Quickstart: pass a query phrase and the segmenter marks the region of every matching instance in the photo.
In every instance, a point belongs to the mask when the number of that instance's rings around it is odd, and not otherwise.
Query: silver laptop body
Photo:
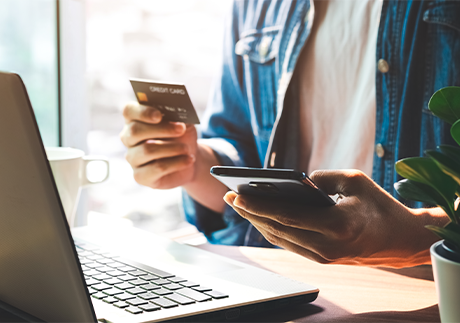
[[[183,245],[135,228],[111,228],[106,230],[87,227],[77,228],[70,232],[53,178],[26,90],[20,77],[15,74],[0,72],[0,278],[0,301],[45,321],[54,322],[152,322],[172,320],[185,321],[220,321],[240,319],[247,315],[292,304],[310,302],[317,298],[319,290],[315,287],[280,276],[270,272],[189,246]],[[190,303],[167,308],[159,306],[154,310],[133,314],[106,301],[108,296],[100,299],[94,297],[107,290],[96,291],[85,283],[95,280],[90,274],[92,269],[85,265],[93,253],[94,264],[99,261],[114,264],[122,263],[123,268],[130,266],[137,269],[126,274],[144,274],[126,283],[139,281],[139,277],[151,277],[148,287],[161,280],[165,281],[152,291],[167,290],[164,286],[176,286],[169,295],[184,297],[190,293]],[[147,301],[153,308],[155,299],[164,298],[171,301],[167,294]],[[210,289],[223,297],[209,297]],[[187,282],[196,282],[195,286],[187,287]],[[195,292],[203,293],[203,298],[195,296]],[[173,276],[163,278],[158,272]],[[116,283],[109,290],[115,290]],[[143,284],[132,288],[142,288]]]

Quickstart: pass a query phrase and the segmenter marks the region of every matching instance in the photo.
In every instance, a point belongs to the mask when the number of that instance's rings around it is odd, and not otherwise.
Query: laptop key
[[[85,280],[87,286],[90,286],[101,283],[101,282],[95,279],[91,278]]]
[[[109,258],[104,258],[102,259],[98,259],[97,262],[105,265],[111,264],[115,264],[115,261],[113,259]]]
[[[118,270],[115,270],[111,271],[107,271],[107,274],[114,277],[122,276],[127,275],[123,272]]]
[[[169,284],[166,284],[161,287],[163,287],[170,290],[177,290],[182,288],[184,287],[178,284],[172,283]]]
[[[172,291],[162,288],[154,290],[152,290],[152,293],[154,293],[158,295],[163,296],[168,294],[172,294]]]
[[[103,267],[105,265],[95,262],[90,262],[92,263],[87,263],[84,265],[88,268],[95,269],[99,267]]]
[[[123,301],[119,301],[115,303],[112,304],[115,306],[119,308],[124,308],[129,307],[129,304]]]
[[[150,304],[147,304],[139,306],[139,308],[147,312],[153,311],[161,309],[161,307],[157,305],[149,303]]]
[[[110,252],[104,251],[102,254],[105,256],[103,257],[110,258],[119,258],[120,256],[116,254],[114,254]]]
[[[100,255],[94,254],[95,255],[87,256],[85,257],[88,259],[93,260],[95,261],[99,259],[103,259],[104,257]]]
[[[117,262],[111,262],[113,263],[108,263],[107,265],[113,268],[118,268],[126,266],[125,264]]]
[[[150,302],[160,306],[164,308],[169,308],[178,306],[178,304],[174,302],[169,300],[162,297],[160,298],[151,300]]]
[[[113,277],[112,278],[104,280],[105,283],[112,285],[120,284],[124,282],[123,281],[117,278]]]
[[[137,269],[133,267],[125,265],[125,264],[120,263],[121,265],[122,266],[118,266],[117,269],[124,272],[136,271]]]
[[[170,284],[170,281],[169,281],[165,279],[160,279],[156,280],[152,283],[155,283],[157,285],[161,285]]]
[[[124,294],[120,294],[113,296],[116,298],[123,301],[134,298],[137,296],[127,293],[122,293]]]
[[[212,297],[203,293],[201,293],[189,288],[184,288],[174,291],[179,294],[190,298],[195,300],[199,302],[208,301],[212,299]]]
[[[124,290],[128,289],[133,288],[133,285],[132,285],[127,282],[123,282],[122,284],[118,284],[114,286],[119,289]]]
[[[128,282],[131,284],[135,286],[144,285],[149,283],[149,282],[140,278],[138,278],[138,279],[130,281]]]
[[[137,298],[137,297],[135,298],[126,300],[127,303],[131,305],[136,306],[147,304],[148,304],[148,301],[144,300],[145,299]]]
[[[180,282],[179,284],[185,287],[194,287],[199,286],[199,284],[191,281],[186,281],[184,282]]]
[[[113,287],[110,285],[106,284],[102,282],[102,283],[91,286],[91,288],[95,289],[96,290],[101,291],[106,289],[110,289]]]
[[[133,306],[128,306],[130,307],[125,308],[125,310],[133,314],[140,314],[144,312],[138,308]]]
[[[113,289],[104,290],[103,293],[108,294],[106,295],[113,296],[119,294],[121,294],[125,291],[115,288],[111,288]]]
[[[171,277],[173,278],[168,278],[168,280],[174,283],[176,283],[185,282],[186,280],[186,279],[179,277]]]
[[[121,276],[117,276],[117,278],[122,280],[125,281],[130,281],[138,279],[134,276],[128,275],[123,275]]]
[[[146,285],[141,285],[140,288],[150,291],[151,290],[158,289],[161,287],[155,284],[150,283]]]
[[[110,304],[120,301],[119,300],[112,296],[109,296],[103,299],[103,301],[107,303],[111,303]]]
[[[144,292],[146,293],[138,294],[137,296],[143,299],[148,300],[154,299],[159,297],[159,296],[153,293],[149,292]]]
[[[195,303],[195,301],[187,297],[174,293],[169,295],[164,296],[165,298],[173,301],[180,304],[181,305],[186,305],[190,304]]]
[[[208,295],[215,299],[219,299],[229,297],[228,295],[217,291],[207,291],[209,292],[204,292],[204,294]]]
[[[127,292],[134,295],[140,294],[145,292],[146,291],[138,287],[134,287],[134,288],[124,290]]]
[[[90,288],[91,289],[88,289],[89,294],[92,295],[97,293],[99,292],[95,290]]]
[[[97,267],[94,267],[96,270],[104,273],[109,272],[115,271],[115,269],[111,267],[105,265],[99,264],[101,266]]]
[[[100,273],[97,275],[93,275],[92,278],[98,280],[103,280],[112,278],[112,276],[110,276],[104,273]]]
[[[150,281],[151,280],[157,280],[160,278],[151,274],[148,274],[143,276],[142,275],[142,279]]]
[[[130,271],[129,274],[133,276],[137,276],[136,277],[138,276],[147,275],[147,273],[143,271],[139,270],[134,270],[136,271]]]
[[[197,287],[192,287],[192,289],[197,291],[200,292],[205,292],[210,291],[213,289],[203,286],[195,286]]]
[[[91,276],[100,274],[100,272],[94,269],[83,269],[84,274],[88,276]]]
[[[107,297],[109,296],[101,292],[97,292],[99,293],[96,293],[92,295],[91,296],[98,299],[102,299],[106,297]]]
[[[174,275],[169,273],[155,268],[150,267],[149,269],[146,269],[148,272],[161,278],[170,278],[176,276]]]

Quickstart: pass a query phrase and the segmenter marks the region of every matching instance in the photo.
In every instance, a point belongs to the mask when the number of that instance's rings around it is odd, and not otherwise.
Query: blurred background
[[[127,102],[136,100],[128,78],[139,78],[182,83],[186,85],[197,112],[201,116],[205,108],[212,83],[220,64],[224,18],[230,10],[230,0],[5,0],[0,1],[0,70],[15,71],[22,76],[29,92],[39,124],[40,130],[46,146],[71,146],[85,150],[89,154],[105,155],[109,158],[111,170],[108,181],[83,189],[81,202],[78,210],[79,224],[100,219],[97,215],[105,214],[150,231],[168,235],[187,235],[195,230],[185,222],[180,205],[181,189],[155,190],[138,185],[133,179],[131,168],[124,158],[126,150],[120,141],[119,134],[123,126],[122,109]],[[196,234],[197,243],[204,241]]]

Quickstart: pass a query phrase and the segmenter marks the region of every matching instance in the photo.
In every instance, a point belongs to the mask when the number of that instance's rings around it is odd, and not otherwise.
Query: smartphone
[[[235,167],[213,166],[210,171],[211,175],[238,194],[245,194],[283,201],[314,206],[332,206],[336,204],[329,196],[320,189],[306,176],[304,172],[286,169],[267,169],[257,168]]]

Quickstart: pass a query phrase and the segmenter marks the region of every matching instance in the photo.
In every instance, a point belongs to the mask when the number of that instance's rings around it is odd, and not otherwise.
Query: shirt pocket
[[[428,108],[428,101],[432,94],[439,89],[446,86],[460,85],[460,1],[433,1],[428,3],[427,8],[423,15],[423,20],[427,25],[427,33],[425,39],[425,53],[426,57],[425,72],[426,77],[425,80],[424,106],[422,111],[431,114]]]
[[[428,8],[425,12],[423,16],[423,20],[428,23],[437,24],[449,27],[454,29],[460,33],[460,2],[454,1],[440,1],[438,2],[433,2],[428,5]]]
[[[243,58],[244,66],[244,80],[245,86],[251,118],[251,123],[255,133],[259,140],[268,141],[276,118],[276,95],[277,91],[276,72],[276,59],[278,55],[278,44],[277,36],[280,28],[276,27],[269,27],[259,30],[255,30],[244,32],[240,35],[240,39],[235,46],[235,54]]]

